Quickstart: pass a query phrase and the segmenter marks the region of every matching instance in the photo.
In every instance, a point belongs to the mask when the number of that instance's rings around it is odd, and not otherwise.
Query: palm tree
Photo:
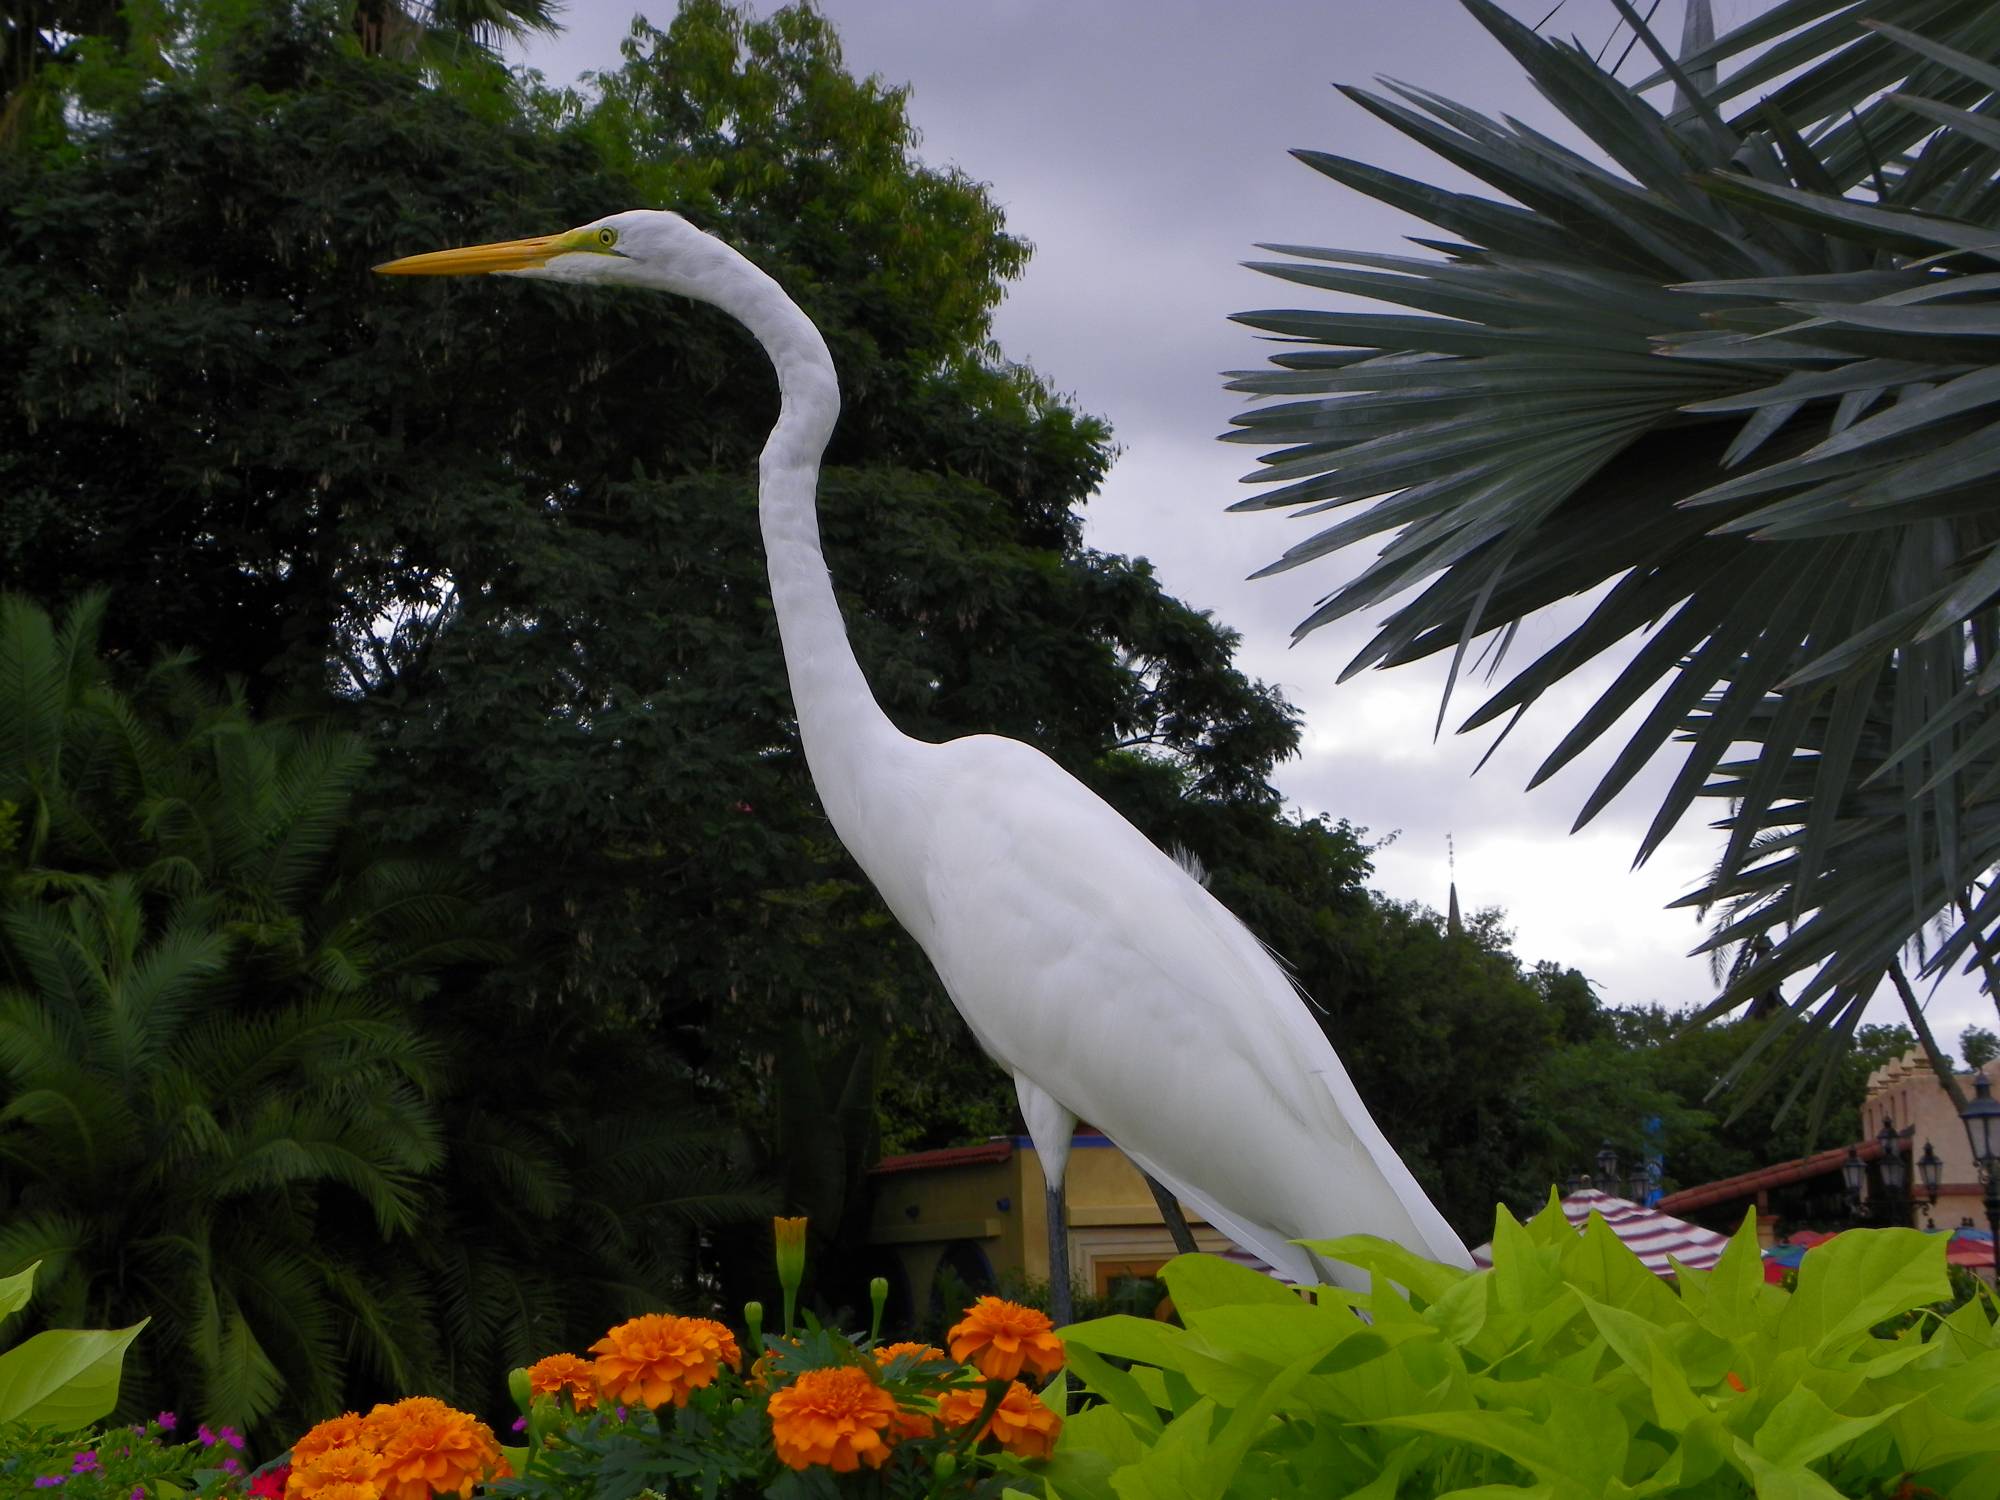
[[[696,1247],[703,1230],[770,1211],[770,1196],[730,1163],[741,1153],[692,1084],[621,1035],[567,1036],[562,1016],[492,1013],[476,981],[506,951],[491,939],[479,894],[456,865],[377,854],[354,833],[352,808],[369,760],[356,736],[251,719],[239,697],[213,695],[174,657],[118,691],[94,649],[104,598],[79,600],[59,626],[27,601],[0,595],[0,1275],[41,1259],[31,1322],[89,1327],[155,1319],[128,1359],[123,1394],[130,1411],[190,1403],[207,1419],[287,1430],[375,1397],[425,1391],[477,1405],[507,1367],[597,1334],[620,1317],[694,1296]]]
[[[1351,512],[1290,549],[1267,573],[1312,562],[1370,536],[1395,533],[1376,561],[1326,596],[1299,634],[1412,589],[1346,671],[1452,652],[1445,700],[1483,637],[1496,674],[1519,622],[1562,599],[1610,585],[1580,625],[1502,682],[1461,726],[1514,725],[1548,689],[1614,648],[1641,641],[1606,691],[1563,734],[1534,779],[1563,767],[1651,692],[1659,696],[1581,809],[1580,827],[1672,738],[1688,749],[1638,853],[1643,860],[1701,797],[1727,800],[1721,858],[1685,903],[1730,913],[1708,943],[1752,948],[1705,1014],[1719,1014],[1796,977],[1784,1070],[1815,1048],[1835,1054],[1886,975],[1928,1035],[1901,966],[1907,952],[1932,977],[1970,961],[1993,986],[2000,847],[2000,611],[2000,512],[1991,495],[2000,460],[1994,261],[2000,261],[2000,13],[1983,0],[1791,0],[1713,41],[1706,0],[1692,0],[1678,61],[1624,0],[1612,1],[1658,65],[1653,76],[1625,85],[1578,44],[1549,41],[1484,0],[1463,3],[1611,165],[1413,86],[1343,92],[1500,195],[1462,194],[1319,151],[1296,155],[1340,184],[1417,214],[1446,232],[1410,257],[1281,245],[1265,271],[1301,285],[1392,304],[1389,314],[1312,308],[1240,315],[1286,342],[1271,370],[1241,373],[1232,388],[1280,400],[1243,413],[1231,438],[1261,447],[1269,493],[1236,507]]]
[[[10,1199],[0,1235],[0,1263],[43,1261],[37,1321],[53,1326],[96,1326],[150,1311],[155,1325],[127,1362],[132,1399],[185,1390],[211,1418],[249,1426],[275,1412],[288,1390],[296,1407],[329,1408],[341,1390],[345,1333],[361,1303],[382,1300],[318,1241],[315,1220],[346,1196],[384,1236],[415,1229],[419,1180],[443,1154],[435,1112],[423,1096],[436,1067],[435,1050],[382,1001],[323,995],[244,1014],[226,984],[233,939],[208,902],[184,902],[164,924],[150,923],[137,881],[120,874],[54,902],[12,904],[0,917],[9,968],[32,982],[0,989],[0,1172]],[[412,1375],[423,1367],[405,1327],[376,1356]]]

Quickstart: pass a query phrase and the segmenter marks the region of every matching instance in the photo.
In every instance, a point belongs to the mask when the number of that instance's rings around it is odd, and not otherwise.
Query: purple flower
[[[627,1409],[624,1405],[620,1405],[615,1408],[616,1419],[621,1422],[627,1420]]]
[[[197,1430],[198,1441],[205,1447],[215,1447],[218,1441],[217,1435],[206,1423],[198,1425]]]
[[[154,1421],[163,1431],[173,1431],[177,1425],[177,1415],[169,1410],[163,1410],[156,1415]]]
[[[512,1425],[512,1430],[518,1432],[526,1431],[527,1425],[527,1420],[524,1416],[516,1419]]]
[[[245,1440],[241,1433],[231,1427],[225,1425],[220,1431],[221,1441],[237,1451],[242,1451]]]
[[[233,1475],[242,1473],[242,1463],[233,1457],[222,1459],[220,1467],[223,1471]]]
[[[46,1475],[35,1477],[33,1488],[44,1489],[62,1486],[65,1482],[67,1476],[59,1475]]]
[[[85,1450],[73,1455],[71,1470],[72,1474],[81,1474],[96,1470],[100,1467],[97,1453],[93,1450]]]
[[[146,1500],[146,1495],[143,1486],[135,1486],[127,1500]]]

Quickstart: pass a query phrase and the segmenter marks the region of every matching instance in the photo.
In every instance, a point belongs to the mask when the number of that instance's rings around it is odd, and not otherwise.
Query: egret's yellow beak
[[[471,275],[539,268],[557,255],[583,247],[573,242],[579,237],[572,232],[438,251],[400,258],[374,266],[376,273],[394,275]]]

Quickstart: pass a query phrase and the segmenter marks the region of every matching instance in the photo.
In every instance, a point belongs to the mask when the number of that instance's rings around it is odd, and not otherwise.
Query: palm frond
[[[1447,193],[1343,159],[1300,153],[1346,187],[1420,214],[1458,237],[1437,260],[1277,246],[1293,259],[1257,267],[1291,282],[1391,304],[1389,315],[1303,308],[1241,315],[1284,341],[1269,372],[1241,372],[1231,388],[1278,401],[1239,414],[1232,439],[1259,445],[1270,495],[1236,507],[1354,512],[1295,545],[1269,571],[1321,560],[1367,537],[1392,534],[1376,560],[1323,599],[1298,632],[1398,599],[1346,673],[1451,651],[1446,703],[1472,646],[1573,595],[1610,585],[1584,621],[1496,687],[1460,726],[1512,732],[1551,689],[1615,650],[1625,658],[1610,687],[1561,735],[1535,775],[1539,783],[1600,741],[1633,705],[1655,699],[1581,808],[1586,823],[1669,743],[1680,744],[1683,764],[1638,850],[1642,861],[1703,796],[1735,799],[1716,870],[1688,904],[1731,906],[1726,943],[1768,934],[1772,950],[1723,990],[1717,1013],[1799,975],[1816,1045],[1836,1046],[1852,1007],[1932,920],[1986,881],[1996,778],[1983,758],[2000,738],[1994,657],[2000,579],[2000,270],[2000,10],[1958,0],[1794,0],[1711,42],[1695,4],[1679,61],[1621,4],[1662,70],[1637,88],[1622,86],[1577,47],[1545,40],[1485,0],[1463,1],[1541,91],[1619,170],[1605,171],[1514,121],[1497,122],[1417,88],[1349,97],[1502,196]],[[1952,924],[1928,968],[1962,960],[1990,917]],[[1767,99],[1729,118],[1724,105],[1783,77]],[[1676,103],[1663,115],[1642,91],[1671,81]]]

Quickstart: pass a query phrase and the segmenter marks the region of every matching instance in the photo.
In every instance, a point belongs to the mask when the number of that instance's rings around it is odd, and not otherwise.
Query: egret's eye
[[[606,249],[614,247],[618,238],[618,233],[614,228],[604,227],[597,230],[597,240],[600,246]]]

